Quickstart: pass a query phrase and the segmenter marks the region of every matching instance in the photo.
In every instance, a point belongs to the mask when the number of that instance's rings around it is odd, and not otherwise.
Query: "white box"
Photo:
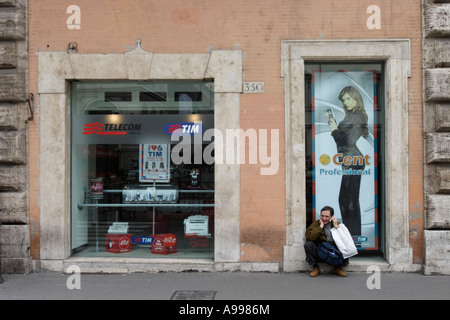
[[[113,222],[113,225],[110,226],[108,230],[108,234],[127,234],[128,232],[128,222]]]
[[[209,217],[205,215],[193,215],[195,216],[190,216],[184,220],[184,230],[185,234],[189,235],[204,236],[210,236],[209,229]]]

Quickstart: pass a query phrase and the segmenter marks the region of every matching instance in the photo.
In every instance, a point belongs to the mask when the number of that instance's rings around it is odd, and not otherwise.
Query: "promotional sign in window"
[[[349,230],[359,250],[368,249],[377,249],[378,245],[377,137],[376,110],[377,106],[376,87],[376,73],[372,71],[335,71],[331,72],[315,71],[312,74],[312,113],[313,206],[313,212],[315,220],[320,218],[320,209],[326,205],[331,206],[335,209],[335,215]]]
[[[170,182],[170,144],[141,144],[140,147],[139,182]]]

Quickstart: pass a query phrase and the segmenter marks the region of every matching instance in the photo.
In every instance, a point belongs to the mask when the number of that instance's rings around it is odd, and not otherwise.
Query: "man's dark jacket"
[[[317,220],[310,225],[306,231],[305,236],[306,236],[306,240],[309,241],[319,244],[323,242],[327,242],[327,238],[324,229],[320,228],[320,220]],[[333,223],[332,221],[329,223]]]

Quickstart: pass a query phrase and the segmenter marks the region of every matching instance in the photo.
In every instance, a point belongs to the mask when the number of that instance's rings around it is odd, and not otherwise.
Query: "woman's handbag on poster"
[[[341,252],[343,256],[344,259],[346,259],[353,256],[358,254],[358,252],[351,235],[347,228],[343,223],[339,224],[338,228],[334,228],[334,226],[331,230],[333,239],[335,241],[336,245]]]

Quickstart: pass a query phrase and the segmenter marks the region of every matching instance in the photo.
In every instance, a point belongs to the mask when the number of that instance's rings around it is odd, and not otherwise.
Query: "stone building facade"
[[[424,257],[425,261],[424,270],[425,274],[436,273],[450,273],[450,153],[450,7],[450,0],[423,0],[423,50],[424,86],[424,129],[425,159],[424,163],[425,181],[424,189],[425,195],[425,206]]]
[[[3,83],[0,89],[0,252],[3,272],[29,272],[33,270],[64,271],[74,263],[87,272],[122,272],[167,270],[246,271],[280,271],[293,272],[307,269],[303,247],[306,222],[306,185],[305,66],[307,62],[360,62],[381,61],[386,81],[384,85],[387,105],[385,118],[386,132],[386,188],[382,220],[382,257],[352,260],[349,271],[365,271],[369,265],[378,265],[382,271],[403,271],[450,274],[450,226],[448,209],[450,202],[450,90],[450,41],[450,0],[323,1],[319,0],[285,1],[274,9],[272,1],[259,1],[257,5],[237,1],[215,4],[205,0],[196,8],[180,0],[170,4],[147,0],[136,0],[130,9],[128,2],[77,0],[70,4],[49,0],[0,0],[0,74]],[[71,147],[71,121],[73,105],[71,87],[74,82],[119,81],[215,80],[216,127],[223,129],[273,129],[279,131],[279,167],[274,175],[261,176],[262,164],[226,164],[216,168],[215,212],[216,245],[213,259],[196,260],[115,258],[107,257],[75,257],[71,245],[72,222]],[[247,90],[257,83],[265,89],[257,93]],[[30,121],[34,104],[37,108],[34,120]]]
[[[30,108],[33,104],[33,97],[28,95],[28,54],[27,9],[28,5],[26,0],[1,0],[0,5],[0,110],[0,232],[1,266],[4,272],[28,272],[32,270],[32,261],[30,253],[30,233],[28,197],[29,190],[28,179],[28,121],[32,120]]]
[[[339,64],[345,69],[353,62],[365,71],[373,61],[382,65],[379,76],[385,79],[381,93],[386,103],[386,115],[382,121],[386,129],[384,190],[379,225],[378,247],[372,246],[367,258],[352,260],[349,271],[365,271],[369,265],[376,264],[384,271],[419,271],[423,265],[423,144],[422,119],[422,37],[420,0],[390,1],[330,1],[320,0],[284,1],[274,8],[272,0],[244,3],[236,0],[224,2],[201,1],[188,5],[182,0],[169,3],[147,0],[135,0],[132,7],[126,2],[78,0],[68,4],[47,0],[29,2],[30,43],[29,90],[37,96],[39,117],[29,125],[31,255],[43,270],[63,271],[74,263],[89,272],[100,270],[108,272],[170,270],[244,270],[293,272],[308,269],[304,252],[304,232],[312,215],[307,197],[313,188],[306,186],[308,129],[304,119],[308,107],[303,98],[306,94],[303,89],[307,63],[321,62]],[[123,255],[107,256],[93,247],[96,256],[89,256],[91,243],[78,245],[73,236],[80,230],[85,234],[92,230],[91,225],[76,230],[73,217],[87,215],[87,208],[105,208],[111,204],[122,208],[123,203],[102,204],[88,203],[79,195],[89,184],[72,184],[76,179],[71,162],[83,164],[74,158],[74,132],[70,130],[77,106],[72,89],[74,85],[95,84],[103,81],[126,83],[169,81],[214,81],[214,126],[218,128],[270,134],[271,151],[277,152],[277,170],[267,175],[261,174],[269,165],[249,158],[241,164],[234,162],[215,165],[214,223],[215,233],[213,258],[176,260],[176,255],[164,257],[148,254],[142,260]],[[104,243],[104,230],[96,237],[98,243]],[[129,255],[138,254],[141,249],[136,247]],[[245,150],[247,156],[250,149],[247,143]],[[411,220],[411,210],[417,212]]]

